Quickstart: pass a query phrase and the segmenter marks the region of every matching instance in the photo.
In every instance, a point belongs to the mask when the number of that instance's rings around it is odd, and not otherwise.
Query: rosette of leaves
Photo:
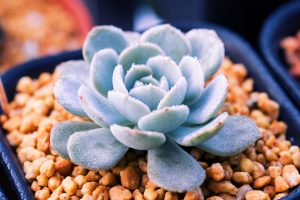
[[[70,113],[91,119],[88,121],[69,121],[56,124],[51,133],[51,144],[53,149],[63,157],[70,160],[74,163],[90,169],[110,169],[115,166],[130,148],[138,150],[147,150],[148,176],[158,186],[171,191],[181,192],[193,190],[201,185],[205,178],[205,172],[198,162],[181,147],[196,147],[218,156],[231,156],[244,150],[260,137],[260,133],[254,122],[243,116],[230,116],[226,113],[219,113],[227,97],[228,84],[226,77],[221,74],[212,79],[205,87],[205,82],[219,69],[224,57],[224,45],[213,30],[199,29],[192,30],[185,34],[170,25],[161,25],[149,29],[142,34],[125,32],[113,26],[100,26],[93,28],[86,38],[83,48],[84,61],[70,61],[62,64],[56,69],[61,76],[55,85],[54,91],[57,101]]]

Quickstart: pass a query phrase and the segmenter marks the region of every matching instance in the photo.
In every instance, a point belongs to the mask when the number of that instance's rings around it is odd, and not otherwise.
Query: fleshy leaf
[[[133,64],[132,66],[127,72],[125,76],[125,85],[128,90],[133,87],[133,86],[136,81],[137,80],[141,79],[141,78],[152,74],[151,69],[148,67],[144,65],[137,65]]]
[[[166,93],[166,92],[158,87],[151,84],[147,85],[146,85],[134,88],[129,92],[129,95],[139,100],[147,105],[150,109],[151,110],[155,110],[160,101],[162,100]]]
[[[122,52],[129,44],[122,30],[116,27],[112,26],[96,26],[89,32],[84,42],[83,47],[83,54],[84,60],[90,63],[93,57],[96,52],[102,49],[109,48],[114,49],[118,54]]]
[[[163,75],[160,79],[160,88],[166,91],[170,90],[169,89],[169,85],[167,80]]]
[[[80,80],[86,84],[90,84],[89,79],[89,72],[90,68],[88,64],[85,61],[81,60],[70,60],[72,61],[67,61],[62,63],[57,66],[56,65],[55,71],[59,76],[60,77],[65,76],[72,75],[76,76],[78,80]]]
[[[141,43],[134,45],[127,48],[121,53],[119,58],[119,62],[123,67],[125,71],[128,71],[132,65],[133,64],[145,64],[149,58],[159,55],[164,55],[164,53],[157,45],[149,43]]]
[[[203,70],[201,64],[198,59],[190,56],[184,56],[180,62],[179,67],[181,70],[182,75],[186,78],[187,82],[187,89],[186,96],[184,102],[186,105],[190,105],[196,102],[200,98],[204,88],[204,75]]]
[[[118,60],[118,56],[116,52],[114,50],[110,49],[103,49],[96,53],[95,54],[92,60],[90,67],[90,77],[93,84],[98,92],[103,95],[106,96],[108,91],[113,89],[112,78],[113,72],[115,68],[117,65]]]
[[[66,159],[70,159],[68,155],[67,148],[67,143],[70,136],[76,132],[81,131],[85,131],[98,128],[100,127],[96,124],[91,122],[68,121],[64,121],[66,122],[60,122],[54,125],[54,126],[51,130],[50,138],[51,148],[61,156]]]
[[[114,90],[117,91],[121,92],[125,94],[128,94],[128,91],[125,85],[124,80],[124,74],[123,67],[121,65],[117,65],[114,70],[113,73],[112,81]]]
[[[151,75],[144,77],[139,80],[145,84],[151,84],[157,86],[159,85],[159,83],[155,78],[154,79],[152,75]]]
[[[137,129],[132,129],[128,127],[120,126],[115,124],[110,127],[110,129],[114,137],[122,143],[127,146],[134,149],[141,150],[146,150],[150,149],[155,148],[163,144],[166,140],[164,134],[157,132],[146,131],[142,131]]]
[[[190,191],[195,189],[201,185],[204,182],[206,175],[204,170],[196,160],[171,140],[167,139],[165,143],[157,148],[148,150],[148,163],[147,172],[150,180],[154,182],[158,186],[169,191],[180,192]]]
[[[112,103],[115,108],[128,120],[134,123],[138,122],[140,118],[150,113],[150,110],[148,106],[142,102],[132,97],[127,94],[125,94],[115,91],[109,91],[108,94],[108,99],[110,103]]]
[[[146,85],[142,82],[138,80],[134,83],[133,89],[134,88],[136,88],[142,86]]]
[[[187,88],[187,82],[185,78],[183,77],[181,77],[173,87],[168,91],[164,97],[159,103],[157,107],[157,109],[162,109],[166,107],[172,107],[170,106],[180,105],[183,101],[185,97]]]
[[[93,130],[78,132],[70,136],[67,146],[69,156],[73,163],[84,167],[89,169],[98,170],[103,169],[101,170],[106,170],[110,169],[116,165],[120,160],[124,156],[128,149],[128,147],[124,145],[114,138],[109,129],[101,128],[93,129]]]
[[[216,132],[224,123],[228,116],[228,114],[227,113],[223,113],[212,119],[204,124],[190,127],[186,126],[182,126],[170,133],[167,135],[174,139],[177,143],[183,146],[196,146],[200,144],[202,142],[213,136]]]
[[[55,83],[54,90],[54,94],[56,99],[58,103],[64,107],[67,111],[75,115],[80,116],[86,117],[87,116],[85,112],[82,108],[80,104],[79,99],[77,95],[79,87],[83,84],[82,83],[78,78],[73,75],[67,75],[69,76],[64,76],[58,79]]]
[[[80,101],[81,106],[89,117],[91,119],[96,123],[101,126],[108,126],[115,123],[120,124],[127,124],[129,123],[114,107],[107,99],[99,94],[98,94],[89,88],[83,85],[79,88],[78,94]]]
[[[170,57],[162,56],[155,56],[157,57],[150,58],[147,63],[147,67],[148,65],[151,69],[154,77],[158,80],[162,77],[165,76],[165,77],[168,81],[169,85],[172,86],[180,79],[181,75],[180,69],[179,69],[177,65]]]
[[[210,138],[199,145],[198,147],[203,150],[215,155],[220,156],[232,156],[237,154],[243,151],[261,137],[260,131],[254,121],[249,118],[242,116],[229,116],[222,127],[217,131],[215,135]]]
[[[222,63],[224,58],[224,45],[220,38],[218,36],[215,31],[206,29],[193,29],[186,34],[186,37],[189,41],[192,47],[192,55],[197,57],[201,60],[203,64],[203,68],[206,80],[218,70]]]
[[[138,32],[126,31],[125,30],[125,35],[128,40],[130,44],[130,45],[134,45],[140,42],[140,38],[141,36]]]
[[[155,27],[149,29],[142,34],[141,40],[145,42],[150,42],[156,44],[162,48],[166,55],[171,57],[177,64],[185,54],[186,55],[187,55],[191,53],[191,47],[189,43],[184,36],[181,31],[173,27],[168,24],[164,24],[164,25],[155,26]]]
[[[200,99],[193,105],[192,105],[190,114],[186,122],[188,123],[195,124],[201,124],[216,116],[216,115],[222,107],[225,101],[227,96],[228,84],[226,77],[222,74],[220,75],[219,75],[211,82],[209,84],[204,90],[204,91]]]
[[[145,116],[141,118],[138,122],[138,126],[141,130],[148,131],[154,131],[164,133],[166,133],[174,130],[184,123],[189,113],[189,109],[186,105],[182,105],[178,106],[166,107],[160,110],[156,110]]]

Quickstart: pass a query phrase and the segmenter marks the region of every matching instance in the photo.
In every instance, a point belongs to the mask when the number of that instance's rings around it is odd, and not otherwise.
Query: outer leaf
[[[67,145],[68,153],[73,163],[83,166],[83,167],[95,170],[106,170],[110,169],[116,165],[123,156],[124,156],[128,149],[129,148],[125,146],[117,140],[114,137],[108,129],[103,128],[99,128],[93,130],[78,132],[70,136],[69,140]]]
[[[224,58],[224,44],[215,32],[216,31],[205,29],[193,29],[186,34],[186,37],[189,41],[192,46],[192,55],[197,57],[203,62],[203,66],[205,77],[206,80],[218,70],[222,63]]]
[[[118,60],[118,56],[116,52],[114,50],[110,49],[103,49],[96,53],[95,54],[92,60],[90,70],[90,77],[93,84],[98,92],[103,95],[106,96],[108,91],[113,89],[112,78],[113,72],[115,68],[117,65]]]
[[[78,94],[80,101],[81,106],[89,117],[91,119],[96,123],[103,127],[104,126],[108,126],[115,123],[122,124],[128,124],[129,122],[116,110],[106,98],[98,94],[84,85],[82,85],[79,89]]]
[[[166,133],[174,130],[184,123],[189,113],[189,111],[188,107],[184,105],[179,105],[181,106],[177,106],[167,107],[163,109],[154,111],[151,113],[141,118],[138,122],[138,126],[141,130],[148,131],[154,131],[164,133]]]
[[[54,126],[51,130],[50,140],[51,148],[61,156],[66,159],[70,159],[68,155],[67,148],[67,143],[70,136],[76,132],[81,131],[85,131],[98,128],[100,127],[94,123],[90,122],[86,122],[68,121],[64,121],[66,122],[61,122],[54,125]]]
[[[222,107],[226,99],[227,95],[228,85],[226,77],[222,74],[218,76],[205,88],[205,89],[200,99],[191,107],[191,111],[189,116],[187,120],[187,123],[197,124],[201,124],[204,123],[215,116],[219,111]]]
[[[254,121],[246,117],[240,116],[231,116],[226,119],[224,126],[219,129],[215,135],[202,143],[198,147],[212,154],[219,156],[232,156],[237,154],[243,151],[261,137],[261,134],[259,130]]]
[[[78,78],[72,75],[67,75],[69,76],[64,76],[58,79],[55,84],[54,89],[54,94],[58,103],[64,107],[67,111],[75,115],[86,117],[87,116],[85,112],[82,108],[80,104],[78,96],[77,97],[78,90],[82,83]]]
[[[184,56],[180,62],[179,67],[181,70],[182,75],[186,78],[187,82],[187,90],[184,102],[186,105],[190,105],[196,102],[200,98],[204,88],[204,75],[203,70],[201,64],[198,59],[190,56]]]
[[[123,67],[125,71],[128,71],[132,64],[145,64],[149,58],[159,55],[164,55],[164,53],[157,45],[149,43],[140,43],[135,45],[127,47],[123,52],[122,52],[119,58],[119,62]]]
[[[163,145],[159,147],[148,151],[148,168],[147,172],[150,180],[160,187],[170,191],[178,192],[182,192],[194,190],[198,187],[204,182],[205,178],[205,172],[198,162],[191,156],[182,149],[171,140],[167,140]]]
[[[162,100],[166,93],[166,92],[158,87],[151,84],[147,85],[134,88],[129,92],[129,95],[139,100],[144,103],[152,110],[156,109],[158,104]]]
[[[57,66],[56,65],[55,71],[59,76],[59,77],[72,75],[76,76],[78,80],[80,80],[86,84],[90,84],[89,81],[89,72],[90,68],[88,64],[82,60],[70,60],[72,61],[67,61],[62,63]]]
[[[125,94],[129,93],[128,92],[125,85],[124,80],[124,74],[123,67],[121,65],[117,65],[114,70],[112,79],[113,85],[114,90],[121,92]]]
[[[142,34],[141,40],[146,42],[150,42],[156,44],[162,48],[166,55],[171,57],[174,61],[178,63],[184,55],[187,55],[191,53],[191,47],[189,43],[185,38],[181,31],[167,24],[164,25],[156,26],[152,28],[149,29]]]
[[[163,75],[160,80],[160,88],[166,91],[170,90],[169,89],[169,84],[167,80]]]
[[[168,81],[169,85],[172,86],[180,79],[181,75],[180,69],[179,69],[177,65],[171,58],[164,56],[155,56],[157,57],[150,58],[147,63],[147,67],[148,65],[151,69],[154,77],[158,80],[162,77],[164,76]]]
[[[112,26],[96,26],[89,32],[84,42],[83,47],[83,54],[84,60],[90,63],[95,53],[101,49],[110,48],[114,49],[117,53],[121,53],[128,45],[129,43],[126,38],[123,31],[120,29],[116,27]]]
[[[132,129],[127,127],[116,125],[111,125],[110,129],[115,138],[125,145],[131,148],[139,150],[146,150],[150,149],[155,148],[163,144],[166,140],[164,134],[157,132],[146,131],[142,131],[137,129]]]
[[[154,79],[152,75],[151,75],[144,77],[139,80],[145,84],[151,84],[157,86],[159,85],[159,83],[155,78]]]
[[[125,94],[115,91],[109,91],[108,94],[108,99],[109,101],[125,118],[134,123],[138,122],[140,118],[150,113],[150,111],[149,107],[140,101],[132,97],[127,94]]]
[[[190,127],[184,126],[182,126],[167,135],[174,139],[177,143],[183,146],[196,146],[200,144],[202,142],[213,136],[216,132],[224,123],[228,116],[228,114],[227,113],[223,113],[206,123],[202,125],[194,126]]]
[[[157,109],[164,109],[162,108],[178,105],[180,105],[183,101],[185,97],[187,88],[187,82],[185,78],[183,77],[181,77],[173,87],[168,91],[164,97],[159,103],[157,107]]]
[[[148,67],[144,65],[136,65],[134,64],[127,72],[125,76],[125,83],[126,87],[128,90],[134,86],[135,81],[141,79],[141,78],[152,74],[151,69]]]

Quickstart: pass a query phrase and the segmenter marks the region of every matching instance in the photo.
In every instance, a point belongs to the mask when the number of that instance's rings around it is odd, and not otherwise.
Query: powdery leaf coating
[[[129,122],[116,110],[106,98],[95,92],[91,89],[83,85],[79,88],[78,95],[80,100],[80,104],[90,119],[92,119],[94,122],[103,127],[108,126],[115,123],[122,124],[128,124]]]
[[[156,44],[162,48],[166,55],[171,57],[177,64],[185,54],[186,55],[187,55],[191,53],[191,46],[184,36],[181,31],[173,27],[168,24],[164,24],[164,25],[155,26],[155,27],[149,29],[142,34],[141,39],[142,41],[146,42],[150,42]]]
[[[68,155],[67,148],[67,143],[70,136],[76,132],[81,131],[85,131],[98,128],[100,127],[96,124],[92,122],[84,122],[70,121],[66,121],[64,122],[56,123],[52,129],[51,128],[50,141],[52,149],[65,159],[70,159]]]
[[[140,42],[140,37],[141,37],[140,33],[136,32],[128,31],[126,31],[124,32],[127,39],[129,41],[130,45],[134,45]]]
[[[157,132],[166,133],[174,130],[184,123],[189,113],[189,109],[188,107],[184,105],[179,105],[181,106],[164,107],[166,108],[160,110],[156,110],[145,116],[141,118],[138,122],[138,126],[141,130],[148,131],[155,131]]]
[[[101,94],[105,96],[107,96],[108,91],[113,89],[112,78],[113,72],[115,68],[117,65],[118,60],[118,56],[116,52],[112,49],[103,49],[96,53],[93,58],[90,67],[90,78],[92,83],[95,87],[96,90]]]
[[[216,132],[214,136],[205,141],[198,146],[201,149],[215,155],[220,156],[232,156],[237,154],[245,150],[248,146],[252,144],[261,137],[261,133],[254,121],[247,117],[241,116],[229,116],[222,127]]]
[[[140,79],[140,81],[144,84],[151,84],[157,86],[159,86],[160,82],[159,84],[159,80],[158,82],[152,75],[148,75],[150,76],[146,76]]]
[[[166,76],[162,76],[160,80],[160,85],[159,83],[160,88],[166,91],[170,90],[169,89],[169,84],[166,78],[164,77]]]
[[[193,105],[190,108],[191,111],[186,123],[197,124],[201,124],[216,116],[217,113],[219,112],[223,105],[226,99],[228,90],[228,83],[226,77],[222,74],[216,77],[213,81],[209,83],[209,85],[205,88],[203,93],[199,100]]]
[[[224,45],[223,43],[214,30],[204,29],[194,29],[188,32],[187,32],[185,36],[190,43],[192,47],[192,56],[196,56],[200,60],[201,60],[203,64],[203,68],[206,80],[210,77],[218,70],[221,65],[223,61],[225,52]]]
[[[89,32],[83,44],[83,56],[85,61],[89,63],[90,63],[95,53],[102,49],[109,48],[114,49],[118,54],[122,52],[129,44],[122,30],[116,27],[112,26],[96,26]]]
[[[133,86],[135,82],[143,77],[147,76],[152,74],[152,72],[150,68],[145,65],[137,65],[133,64],[132,66],[127,72],[125,76],[125,85],[128,90],[133,87]]]
[[[124,82],[124,71],[122,66],[121,65],[117,65],[114,70],[113,73],[112,81],[114,90],[117,91],[121,92],[125,94],[128,94],[128,92]]]
[[[185,97],[187,88],[187,82],[185,78],[183,77],[181,77],[174,86],[170,89],[159,103],[157,107],[158,110],[167,107],[175,106],[176,105],[180,105],[183,101]]]
[[[156,132],[147,131],[143,131],[136,129],[132,129],[128,127],[120,126],[115,124],[110,127],[110,129],[114,137],[122,143],[127,146],[134,149],[141,150],[146,150],[155,148],[161,145],[166,141],[166,137],[162,133]]]
[[[82,84],[82,80],[81,82],[77,77],[72,75],[67,75],[69,76],[64,76],[58,79],[55,84],[54,89],[54,95],[58,103],[64,107],[67,111],[75,115],[80,116],[86,117],[87,116],[85,112],[81,107],[79,99],[77,95],[79,88]]]
[[[109,101],[126,119],[134,123],[138,123],[139,119],[148,114],[151,112],[148,106],[142,102],[132,97],[127,94],[125,94],[115,91],[109,91],[108,94],[108,99]]]
[[[121,53],[119,58],[119,62],[123,67],[125,71],[128,71],[132,65],[133,64],[145,64],[149,58],[159,55],[164,55],[164,53],[157,45],[149,43],[141,43],[134,45],[127,48]]]
[[[184,56],[180,62],[179,67],[183,76],[186,78],[187,82],[187,90],[184,102],[184,104],[188,105],[192,105],[194,103],[198,101],[201,96],[204,88],[204,75],[202,67],[200,61],[195,57],[188,56]]]
[[[179,192],[192,191],[198,187],[204,182],[205,178],[205,172],[198,162],[191,156],[171,140],[167,140],[164,144],[157,148],[148,150],[148,164],[147,171],[149,179],[155,183],[158,186],[165,189],[170,191]]]
[[[106,170],[110,169],[116,165],[120,160],[124,156],[128,149],[128,147],[124,145],[114,138],[109,129],[101,128],[97,128],[99,129],[95,129],[87,131],[77,132],[70,136],[67,146],[69,156],[73,163],[84,167],[89,169],[98,170],[103,169],[101,170]]]
[[[181,75],[180,69],[179,69],[177,65],[170,57],[162,56],[157,56],[149,59],[146,65],[151,68],[153,75],[157,80],[164,76],[168,81],[169,85],[171,86],[175,85],[178,80],[180,79]]]
[[[190,126],[182,126],[170,133],[167,135],[174,139],[177,143],[183,146],[196,146],[200,144],[202,142],[213,136],[216,132],[225,122],[228,116],[228,113],[222,113],[216,117],[205,123],[205,124],[194,126],[188,127]]]
[[[166,94],[166,92],[158,87],[151,84],[147,85],[146,85],[133,88],[129,93],[129,95],[139,100],[147,105],[150,109],[151,110],[155,110],[160,101],[163,99]]]

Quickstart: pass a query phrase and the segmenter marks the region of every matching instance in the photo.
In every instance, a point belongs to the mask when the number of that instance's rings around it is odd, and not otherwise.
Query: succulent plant
[[[56,69],[61,76],[55,85],[54,93],[58,102],[68,111],[72,114],[88,118],[92,121],[71,121],[56,123],[51,132],[51,144],[53,149],[66,159],[70,159],[74,163],[92,169],[110,169],[115,166],[130,148],[137,150],[148,150],[148,165],[147,172],[150,179],[159,186],[167,190],[181,192],[193,190],[201,185],[205,178],[205,172],[198,162],[181,147],[196,147],[218,156],[231,156],[244,150],[260,137],[260,132],[254,122],[244,116],[228,116],[227,112],[219,113],[227,97],[228,84],[226,77],[221,74],[209,81],[205,88],[205,82],[219,69],[224,57],[224,47],[222,42],[214,31],[205,29],[198,29],[192,30],[185,34],[170,25],[160,25],[149,29],[142,34],[125,32],[113,26],[99,26],[92,29],[84,42],[83,53],[84,61],[71,61],[63,63]]]

